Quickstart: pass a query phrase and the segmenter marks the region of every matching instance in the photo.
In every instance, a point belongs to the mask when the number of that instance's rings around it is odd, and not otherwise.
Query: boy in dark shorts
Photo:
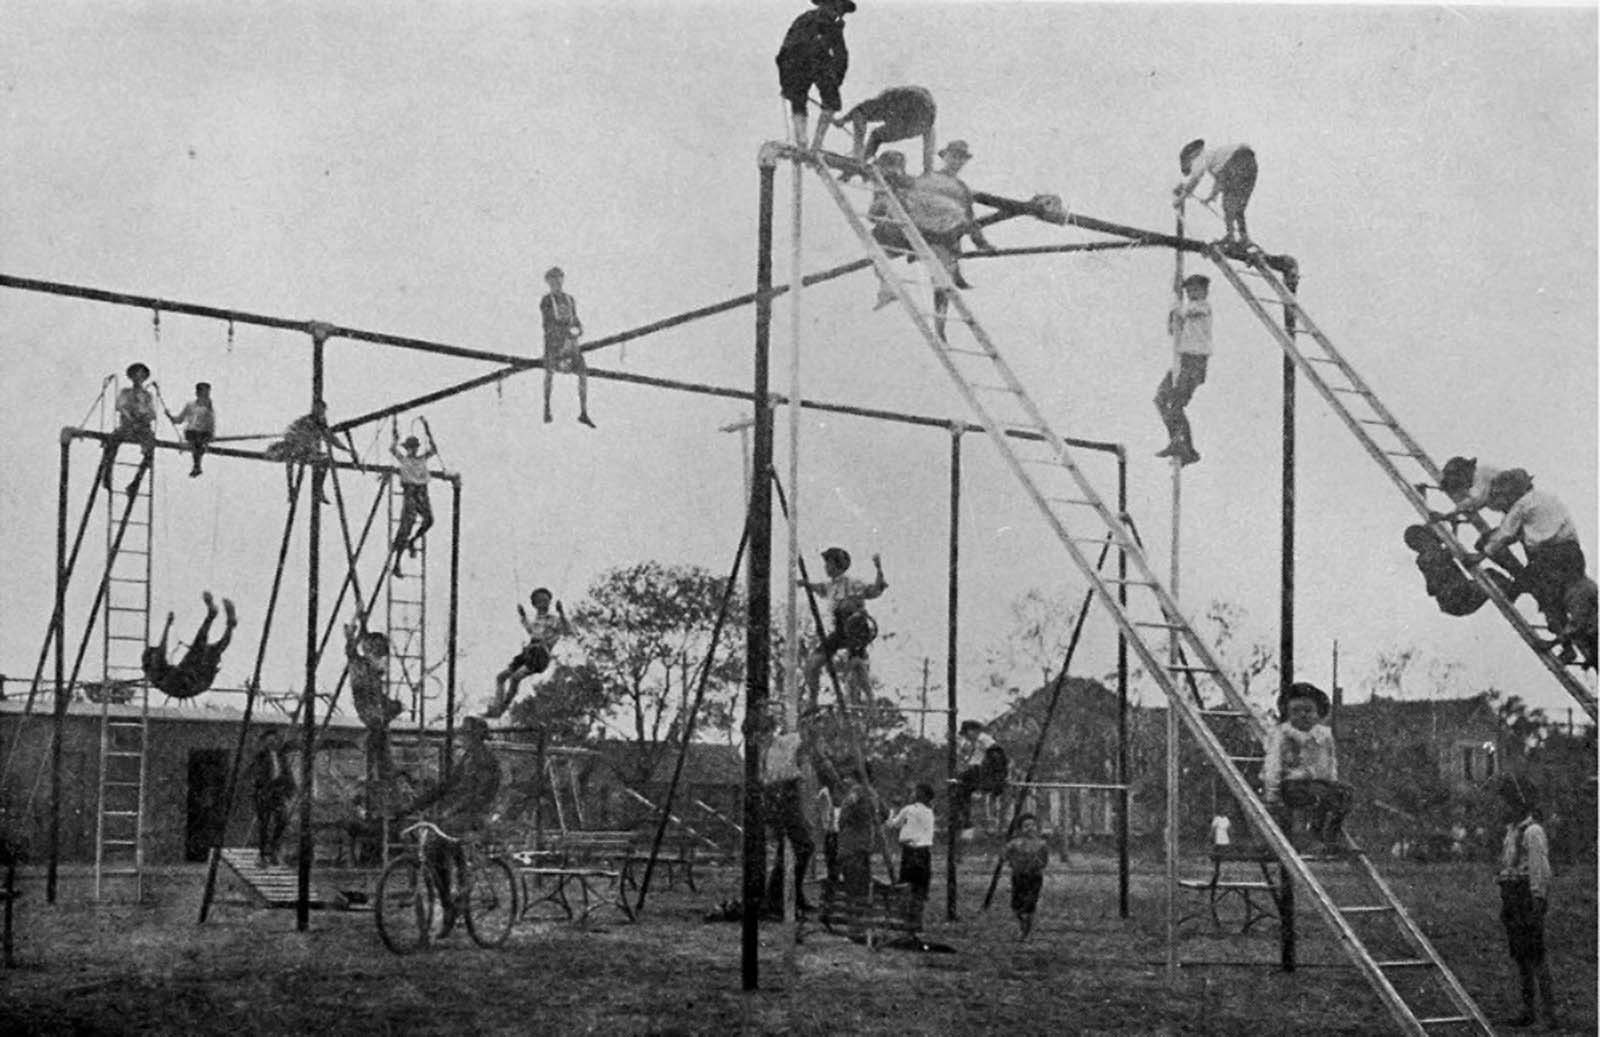
[[[924,88],[916,86],[888,88],[869,100],[860,103],[834,122],[837,127],[852,126],[854,134],[853,157],[858,161],[871,161],[881,145],[921,137],[923,144],[923,175],[933,171],[935,143],[934,128],[937,110],[932,94]],[[871,121],[879,124],[867,136],[866,127]]]
[[[149,368],[141,362],[135,362],[128,367],[125,373],[132,384],[119,392],[115,404],[118,422],[110,438],[104,440],[98,477],[108,492],[112,490],[111,480],[117,451],[122,442],[138,442],[147,458],[153,450],[155,439],[154,425],[156,413],[153,397],[145,386],[150,374]],[[130,482],[127,489],[131,497],[135,485]]]
[[[1187,143],[1180,151],[1180,168],[1183,178],[1173,190],[1175,208],[1181,206],[1190,193],[1194,192],[1203,177],[1209,174],[1213,181],[1212,191],[1202,202],[1209,203],[1220,193],[1222,197],[1222,213],[1225,225],[1224,238],[1215,244],[1243,249],[1251,246],[1246,227],[1245,211],[1256,184],[1258,169],[1257,156],[1248,144],[1232,143],[1208,149],[1203,139],[1196,139]]]
[[[273,727],[262,732],[252,767],[254,783],[254,799],[258,836],[258,864],[276,866],[279,862],[278,852],[287,823],[288,806],[296,791],[296,782],[280,732]]]
[[[322,503],[331,503],[323,488],[332,450],[340,450],[356,460],[355,452],[333,434],[327,422],[326,403],[318,400],[313,411],[294,420],[286,429],[282,438],[268,445],[264,452],[268,459],[285,462],[286,493],[291,499],[296,476],[302,467],[310,464],[313,474],[313,489]]]
[[[184,439],[190,444],[193,462],[189,477],[197,477],[202,474],[201,463],[206,447],[215,435],[215,416],[210,383],[200,382],[195,385],[196,398],[186,404],[178,414],[174,415],[169,411],[167,416],[174,426],[182,426]]]
[[[388,728],[393,719],[403,711],[402,703],[387,696],[384,688],[390,647],[389,638],[382,632],[360,632],[359,623],[347,623],[344,628],[346,639],[347,669],[352,701],[358,717],[367,729],[365,748],[368,775],[375,778],[386,786],[393,776],[393,766],[389,749]]]
[[[490,719],[497,718],[505,712],[518,692],[522,680],[545,671],[550,663],[552,650],[561,636],[570,634],[571,628],[560,602],[554,602],[555,614],[551,615],[552,594],[547,588],[538,588],[529,595],[535,613],[531,618],[520,603],[517,613],[529,639],[505,670],[496,675],[496,695],[485,714]]]
[[[578,379],[578,395],[580,406],[579,422],[591,428],[595,427],[587,412],[587,367],[579,341],[583,330],[576,313],[575,299],[563,291],[564,273],[559,267],[552,267],[544,274],[549,290],[540,300],[544,342],[543,421],[548,424],[554,421],[550,406],[554,375],[557,371],[575,373]]]
[[[418,545],[435,521],[429,497],[429,474],[428,460],[438,453],[430,432],[424,420],[424,428],[429,440],[426,451],[418,453],[421,444],[416,436],[408,436],[403,443],[399,440],[397,423],[393,429],[391,453],[396,459],[402,491],[402,505],[396,534],[391,550],[395,557],[393,571],[396,577],[404,575],[401,568],[401,553],[408,550],[413,557],[417,555]],[[413,531],[412,526],[419,521],[420,525]]]
[[[1048,843],[1039,832],[1035,814],[1024,814],[1019,817],[1017,834],[1007,842],[1002,856],[1011,868],[1011,908],[1019,923],[1019,940],[1025,940],[1030,934],[1042,887],[1044,873],[1049,859]]]
[[[168,613],[159,644],[146,647],[142,656],[142,668],[147,680],[155,687],[171,698],[186,699],[199,695],[210,688],[218,673],[222,656],[229,645],[237,620],[233,603],[228,599],[222,600],[226,616],[225,631],[221,639],[214,643],[208,641],[210,628],[218,611],[213,595],[208,590],[202,594],[207,613],[180,662],[172,666],[167,659],[168,637],[175,618],[174,612]]]
[[[1531,1026],[1541,1015],[1549,1029],[1557,1028],[1551,972],[1546,955],[1544,925],[1550,897],[1551,872],[1547,835],[1530,785],[1508,774],[1497,789],[1503,802],[1502,820],[1505,828],[1497,880],[1501,895],[1501,920],[1506,932],[1510,955],[1518,971],[1523,1012],[1507,1022],[1514,1027]]]
[[[819,150],[828,127],[842,107],[839,91],[848,70],[848,52],[844,37],[844,16],[857,10],[853,0],[811,0],[816,10],[804,12],[792,22],[776,56],[781,96],[789,103],[795,146],[807,148],[806,116],[809,90],[815,84],[820,96],[821,109],[810,149]]]

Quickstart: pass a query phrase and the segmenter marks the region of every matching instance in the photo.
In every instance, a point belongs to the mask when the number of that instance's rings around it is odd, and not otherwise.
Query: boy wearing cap
[[[1180,168],[1184,178],[1173,189],[1174,207],[1180,207],[1206,174],[1210,174],[1213,181],[1211,193],[1202,201],[1209,204],[1221,192],[1225,234],[1219,244],[1246,247],[1251,244],[1246,230],[1245,209],[1255,186],[1258,169],[1255,153],[1248,144],[1232,143],[1207,150],[1204,139],[1194,139],[1180,150]]]
[[[1480,552],[1467,557],[1470,566],[1480,565],[1486,556],[1495,557],[1513,542],[1522,542],[1528,561],[1505,592],[1513,601],[1523,593],[1532,593],[1552,632],[1559,637],[1565,658],[1570,652],[1566,599],[1569,588],[1585,578],[1586,562],[1570,512],[1555,496],[1534,488],[1532,478],[1524,469],[1514,468],[1498,473],[1491,482],[1487,506],[1505,513],[1501,524],[1480,543]]]
[[[111,481],[116,453],[121,443],[131,441],[138,442],[147,457],[152,453],[155,440],[154,422],[156,417],[156,409],[151,393],[144,386],[150,375],[149,368],[141,362],[135,362],[126,369],[126,375],[132,384],[118,392],[115,406],[118,422],[110,437],[104,441],[98,477],[108,492],[112,490]],[[135,489],[135,483],[130,482],[126,490],[131,496]]]
[[[1197,462],[1201,455],[1193,448],[1191,427],[1184,410],[1196,389],[1205,382],[1209,357],[1212,351],[1212,310],[1208,299],[1209,279],[1202,274],[1193,274],[1182,281],[1183,297],[1169,311],[1168,330],[1174,341],[1176,370],[1168,368],[1153,400],[1169,435],[1169,444],[1155,456],[1175,458],[1184,466]]]
[[[550,613],[553,596],[547,588],[538,588],[529,595],[535,613],[531,618],[520,603],[517,608],[519,618],[528,636],[527,642],[506,668],[496,676],[496,694],[485,715],[493,720],[503,714],[517,694],[522,680],[543,672],[549,665],[552,650],[560,637],[571,633],[571,628],[560,601],[554,602],[555,616]]]
[[[428,459],[436,455],[437,451],[429,429],[424,419],[424,430],[428,437],[427,451],[419,453],[420,442],[416,436],[408,436],[402,443],[399,439],[397,421],[393,426],[391,453],[396,460],[402,491],[402,505],[396,536],[391,548],[395,557],[393,574],[398,577],[404,576],[401,567],[401,552],[406,549],[414,558],[418,550],[417,546],[434,522],[429,495],[429,476]],[[412,534],[412,526],[420,517],[420,526]]]
[[[844,16],[857,10],[853,0],[812,0],[815,10],[804,12],[792,22],[776,56],[782,98],[789,103],[795,146],[807,148],[806,116],[809,90],[815,84],[820,96],[821,109],[810,149],[820,150],[827,127],[842,107],[839,91],[848,70],[848,52],[844,37]]]
[[[868,584],[847,575],[851,562],[850,554],[840,547],[830,547],[822,553],[827,580],[819,583],[801,583],[802,587],[824,598],[833,619],[833,628],[807,659],[804,677],[812,703],[816,701],[820,676],[827,662],[843,649],[848,651],[849,671],[846,675],[846,688],[855,692],[857,698],[863,700],[871,694],[867,668],[867,647],[876,635],[876,624],[866,610],[865,601],[879,597],[887,587],[879,554],[872,555],[876,576],[873,583]]]
[[[881,145],[921,136],[923,145],[923,175],[933,172],[935,139],[934,130],[937,108],[931,93],[922,86],[889,87],[876,96],[857,105],[833,123],[839,127],[852,125],[854,135],[853,156],[859,162],[871,161]],[[867,137],[866,132],[867,123],[879,123]]]
[[[178,665],[169,664],[167,657],[168,637],[175,618],[174,613],[169,611],[159,644],[147,646],[142,654],[141,665],[146,679],[155,687],[171,698],[188,699],[207,691],[215,681],[223,654],[229,645],[237,622],[235,609],[231,600],[223,599],[223,607],[226,614],[225,631],[221,639],[213,643],[208,640],[209,632],[218,610],[213,595],[208,590],[201,595],[208,612]]]
[[[587,366],[579,343],[583,330],[576,313],[575,299],[563,291],[564,273],[560,267],[552,267],[543,275],[550,290],[540,300],[544,339],[544,377],[543,388],[544,422],[551,423],[553,418],[550,406],[554,372],[559,371],[578,375],[579,422],[591,428],[595,427],[587,412]]]
[[[933,252],[939,256],[956,287],[963,290],[970,289],[959,268],[962,237],[970,237],[975,247],[991,253],[996,249],[986,238],[976,218],[972,192],[958,174],[973,156],[966,141],[957,138],[938,153],[945,163],[939,171],[916,178],[913,191],[918,195],[927,194],[936,195],[959,208],[960,222],[948,230],[933,230],[924,226],[924,220],[912,214]],[[944,340],[948,302],[944,291],[935,291],[935,328],[939,337]]]
[[[206,447],[215,436],[215,416],[210,383],[200,382],[195,385],[195,399],[189,402],[175,416],[168,410],[167,417],[174,426],[183,426],[183,438],[190,444],[193,460],[190,478],[202,475],[201,463]]]
[[[1286,718],[1270,732],[1262,772],[1263,800],[1286,835],[1292,836],[1292,810],[1308,810],[1312,833],[1320,839],[1323,852],[1334,856],[1343,851],[1343,822],[1349,810],[1352,793],[1351,787],[1339,781],[1335,737],[1325,721],[1331,709],[1327,694],[1312,684],[1297,681],[1279,696],[1279,713]]]
[[[1548,1028],[1557,1028],[1552,980],[1544,940],[1544,924],[1550,897],[1551,872],[1547,838],[1531,786],[1509,774],[1500,784],[1498,791],[1503,804],[1502,819],[1505,829],[1497,876],[1501,897],[1501,921],[1506,931],[1510,955],[1519,975],[1523,1012],[1507,1023],[1517,1027],[1530,1026],[1542,1015]]]

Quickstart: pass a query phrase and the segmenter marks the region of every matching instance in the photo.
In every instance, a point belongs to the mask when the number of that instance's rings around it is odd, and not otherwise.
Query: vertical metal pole
[[[746,709],[744,726],[743,893],[741,924],[741,984],[744,991],[759,989],[758,918],[763,893],[764,823],[759,797],[760,763],[756,728],[767,704],[770,673],[771,597],[771,537],[773,429],[769,390],[770,333],[771,329],[773,196],[776,156],[763,151],[760,168],[753,389],[754,428],[749,516],[750,540],[747,579]]]
[[[1118,791],[1117,841],[1118,845],[1118,897],[1119,917],[1126,918],[1130,916],[1129,815],[1130,805],[1128,747],[1128,642],[1119,624],[1117,655],[1117,675],[1118,697],[1116,781],[1121,787]],[[1119,515],[1126,531],[1128,526],[1127,503],[1127,456],[1125,448],[1117,450]],[[1127,578],[1127,551],[1119,540],[1118,557],[1118,602],[1125,612],[1128,603]]]
[[[957,791],[955,781],[957,766],[958,695],[957,690],[958,651],[960,514],[962,443],[963,425],[951,425],[950,433],[947,602],[947,654],[946,663],[947,709],[946,749],[948,817],[952,822],[955,818]],[[956,921],[958,912],[957,834],[952,823],[947,828],[946,879],[946,913],[948,921]]]
[[[1177,980],[1177,885],[1179,878],[1179,812],[1181,805],[1179,755],[1180,730],[1176,702],[1169,698],[1166,707],[1165,799],[1166,819],[1164,836],[1166,875],[1165,891],[1166,977],[1169,984]],[[1181,489],[1182,460],[1176,457],[1170,461],[1172,494],[1169,581],[1170,592],[1175,603],[1180,603]],[[1181,304],[1184,253],[1175,249],[1174,294]],[[1170,667],[1178,667],[1180,649],[1177,631],[1169,633],[1168,662]],[[1171,378],[1175,386],[1180,376],[1180,359],[1174,334]],[[1176,237],[1183,238],[1183,212],[1180,206],[1177,218]]]
[[[301,712],[302,736],[298,827],[296,929],[305,932],[309,927],[311,865],[314,848],[312,802],[313,798],[314,758],[317,727],[316,697],[322,486],[314,466],[307,474],[312,481],[309,505],[306,657]],[[323,403],[325,330],[319,326],[313,328],[312,383],[312,412],[316,413]]]
[[[462,500],[461,477],[459,473],[451,477],[452,509],[449,568],[449,597],[447,627],[446,708],[442,775],[449,778],[453,759],[453,741],[456,719],[456,704],[461,522],[461,506]]]
[[[533,807],[534,847],[536,851],[544,849],[543,832],[543,813],[542,806],[544,795],[544,789],[547,783],[546,760],[547,732],[542,725],[536,730],[535,753],[535,791]]]
[[[785,627],[786,647],[785,657],[786,687],[783,704],[786,731],[798,732],[799,703],[801,695],[800,609],[797,579],[800,569],[800,550],[799,545],[802,490],[799,481],[799,443],[801,423],[801,351],[803,287],[803,163],[798,157],[792,163],[791,264],[788,436],[788,487],[787,559],[784,577],[787,598]],[[788,879],[780,893],[782,915],[786,928],[797,922],[794,909],[803,880],[799,867],[799,856],[792,844],[788,850],[794,864],[785,871]],[[799,935],[796,929],[785,942],[787,961],[791,964]],[[782,838],[774,851],[779,861],[783,861],[784,843]]]
[[[71,433],[64,428],[60,436],[56,547],[54,651],[55,655],[55,696],[53,700],[53,731],[51,747],[51,809],[48,839],[48,855],[46,897],[48,903],[56,903],[60,844],[61,782],[65,729],[66,708],[70,698],[65,675],[65,606],[67,575],[66,564],[66,549]]]
[[[1286,688],[1293,682],[1295,670],[1294,605],[1295,563],[1296,375],[1294,360],[1286,352],[1282,361],[1282,473],[1280,631],[1279,662],[1281,688]],[[1280,906],[1280,946],[1282,967],[1287,971],[1294,971],[1296,952],[1293,877],[1287,868],[1280,867],[1282,895]],[[1284,324],[1292,339],[1296,329],[1292,309],[1285,307]],[[1286,286],[1292,293],[1298,290],[1298,269],[1286,275]]]

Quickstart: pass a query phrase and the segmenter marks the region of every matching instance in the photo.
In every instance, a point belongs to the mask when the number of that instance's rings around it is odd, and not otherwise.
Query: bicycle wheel
[[[507,939],[517,914],[517,900],[515,878],[509,865],[503,859],[495,858],[474,864],[468,869],[465,903],[465,920],[470,937],[480,946],[488,948],[501,946]]]
[[[431,869],[412,858],[401,858],[391,862],[384,871],[378,883],[375,918],[380,937],[387,948],[398,955],[427,948],[431,942],[438,898],[437,883]]]

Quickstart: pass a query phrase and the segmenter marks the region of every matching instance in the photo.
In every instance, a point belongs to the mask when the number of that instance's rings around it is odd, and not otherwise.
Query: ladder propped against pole
[[[1416,1036],[1455,1030],[1492,1035],[1488,1021],[1355,845],[1339,866],[1352,863],[1373,879],[1378,903],[1338,904],[1323,881],[1275,821],[1210,722],[1243,723],[1260,740],[1268,733],[1149,563],[1141,546],[1095,489],[969,309],[962,294],[877,169],[841,157],[781,149],[787,158],[800,158],[816,172],[883,277],[1009,467],[1151,675],[1265,842],[1318,910],[1348,956],[1402,1031]],[[934,329],[937,316],[912,295],[900,270],[874,236],[868,216],[857,210],[828,166],[857,170],[886,203],[887,213],[878,220],[899,230],[935,292],[947,301],[950,323],[966,327],[974,343],[955,347]],[[1410,949],[1408,957],[1380,959],[1369,946],[1354,924],[1356,918],[1393,918]],[[1094,538],[1108,537],[1125,552],[1133,576],[1126,581],[1103,578],[1082,545],[1099,540],[1086,537],[1085,525],[1094,525]],[[1220,693],[1227,708],[1205,707],[1186,693],[1186,680],[1200,678]],[[1164,659],[1167,637],[1176,641],[1187,661],[1179,667]],[[1042,438],[1023,440],[1007,436],[1012,429],[1026,429]],[[1426,978],[1430,982],[1419,992],[1409,981]],[[1434,1004],[1448,1000],[1447,1014],[1438,1014]],[[1129,590],[1127,605],[1118,601],[1118,589]]]
[[[1212,247],[1208,255],[1301,372],[1327,402],[1355,438],[1428,526],[1445,541],[1458,563],[1470,552],[1447,523],[1430,521],[1431,508],[1417,484],[1438,487],[1442,471],[1422,447],[1416,442],[1311,318],[1293,293],[1271,269],[1260,263],[1238,263]],[[1464,566],[1520,637],[1593,720],[1596,716],[1596,697],[1571,666],[1564,665],[1496,582],[1487,578],[1485,566]],[[1293,333],[1279,324],[1267,310],[1266,305],[1281,305],[1292,319]],[[1262,297],[1243,278],[1258,277],[1272,294]],[[1472,515],[1472,525],[1482,534],[1490,529],[1481,515]],[[1400,465],[1413,465],[1416,473],[1409,478]]]

